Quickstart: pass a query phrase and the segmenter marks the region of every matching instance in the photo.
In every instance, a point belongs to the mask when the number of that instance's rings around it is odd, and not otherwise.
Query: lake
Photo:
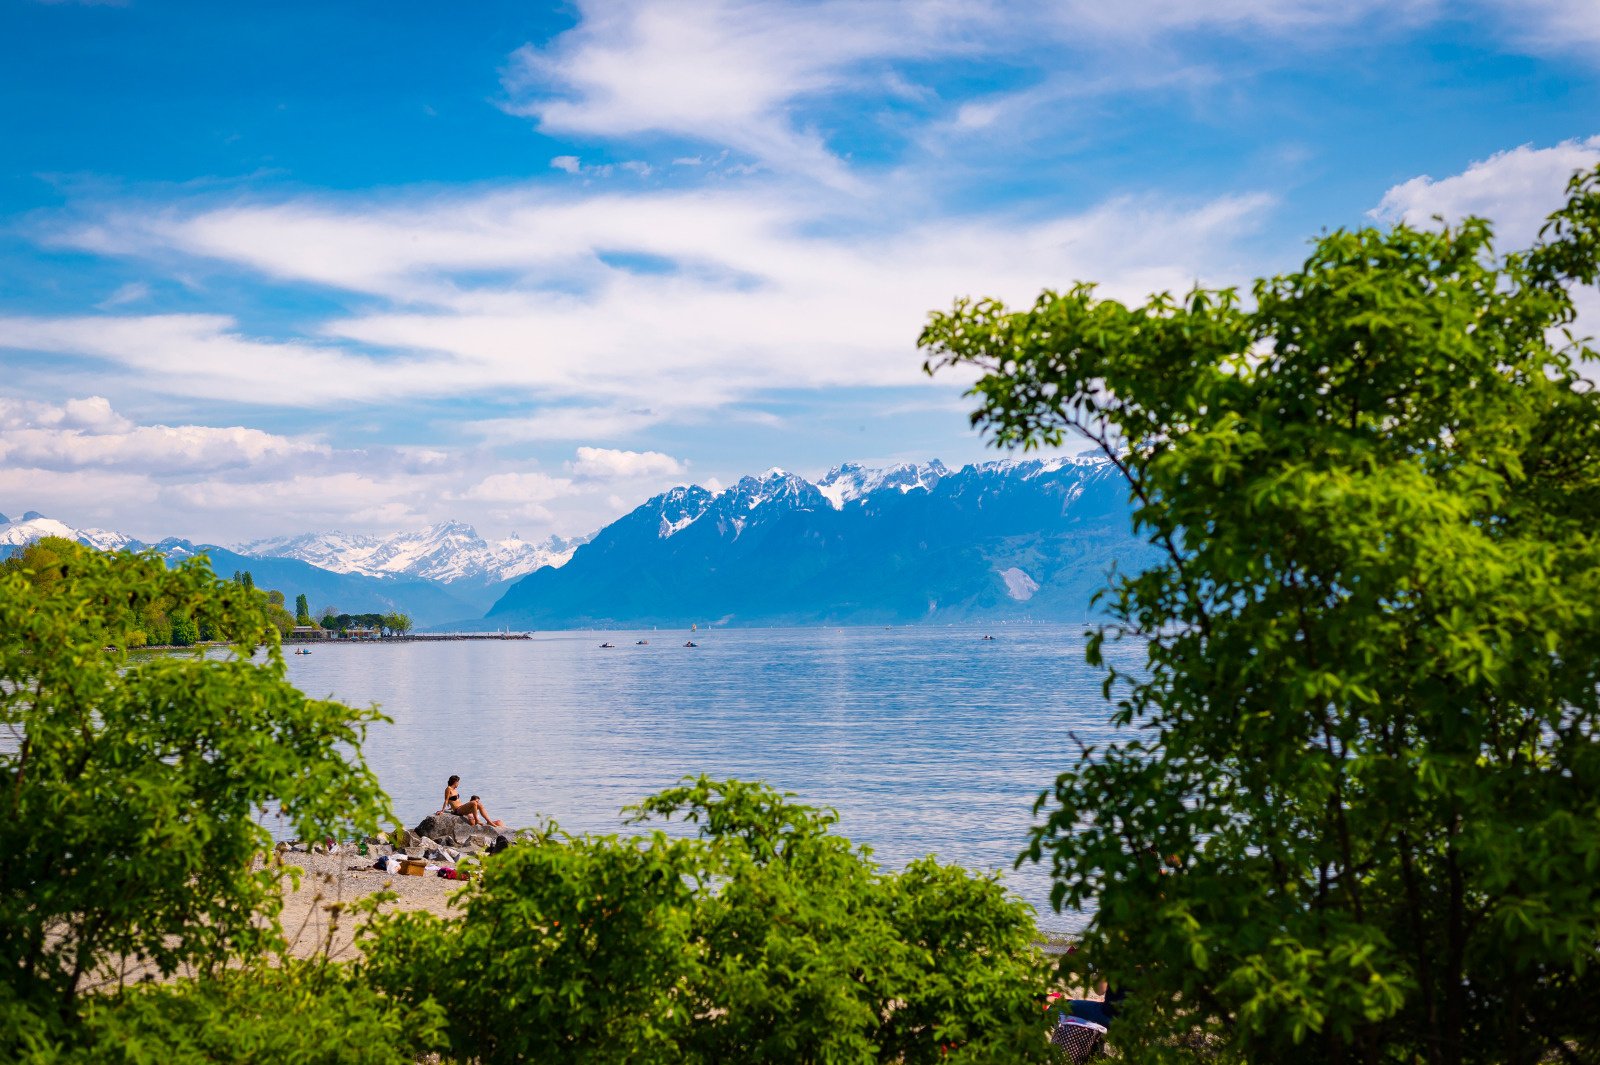
[[[439,806],[448,774],[461,774],[463,794],[481,794],[492,815],[518,827],[549,816],[571,832],[617,832],[620,808],[691,773],[764,780],[812,804],[837,808],[840,832],[873,848],[879,860],[893,868],[927,852],[970,867],[1007,870],[1007,882],[1037,908],[1042,929],[1065,932],[1082,924],[1082,916],[1048,911],[1049,878],[1042,866],[1010,871],[1032,821],[1032,802],[1070,760],[1072,730],[1092,744],[1108,737],[1100,674],[1084,664],[1082,626],[1010,625],[989,627],[820,628],[562,632],[516,641],[321,644],[309,655],[287,655],[291,679],[308,694],[358,704],[377,703],[392,720],[371,735],[366,755],[408,827]],[[1125,667],[1137,668],[1137,648],[1124,647]]]

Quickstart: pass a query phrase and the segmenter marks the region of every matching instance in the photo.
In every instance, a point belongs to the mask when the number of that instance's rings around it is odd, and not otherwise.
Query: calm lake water
[[[620,808],[691,773],[762,780],[841,813],[839,831],[870,847],[890,867],[928,853],[975,868],[1005,869],[1008,882],[1038,910],[1041,928],[1065,931],[1082,924],[1082,916],[1048,911],[1049,877],[1042,867],[1009,868],[1026,841],[1033,801],[1069,761],[1072,730],[1091,743],[1108,736],[1100,675],[1084,664],[1082,627],[1012,625],[989,628],[832,628],[719,630],[692,634],[698,649],[682,647],[690,633],[676,631],[551,633],[520,641],[319,645],[310,656],[288,655],[290,677],[307,694],[380,705],[394,723],[374,730],[365,753],[408,826],[439,807],[447,775],[461,773],[464,794],[481,794],[492,815],[518,826],[549,816],[572,832],[617,832]]]

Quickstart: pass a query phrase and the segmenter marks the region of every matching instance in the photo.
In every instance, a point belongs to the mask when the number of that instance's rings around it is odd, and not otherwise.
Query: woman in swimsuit
[[[479,817],[483,826],[504,827],[504,821],[490,819],[479,797],[475,795],[463,802],[459,797],[459,775],[453,775],[448,779],[445,791],[443,810],[465,817],[474,825],[480,824]]]

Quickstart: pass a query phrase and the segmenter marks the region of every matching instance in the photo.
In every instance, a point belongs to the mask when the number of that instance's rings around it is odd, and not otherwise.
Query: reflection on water
[[[307,693],[357,704],[378,703],[394,723],[376,728],[365,753],[408,826],[439,806],[448,775],[461,773],[463,794],[480,794],[493,816],[519,826],[546,815],[574,833],[618,831],[620,808],[689,774],[760,779],[841,813],[840,829],[893,867],[927,852],[971,867],[1007,870],[1025,842],[1033,801],[1071,757],[1070,730],[1092,744],[1108,734],[1100,675],[1084,665],[1081,627],[1008,625],[982,630],[959,628],[701,630],[686,649],[687,633],[607,631],[541,634],[528,641],[316,645],[313,655],[287,655],[291,679]],[[1043,928],[1070,929],[1082,918],[1048,913],[1048,875],[1026,865],[1007,880],[1039,910]]]

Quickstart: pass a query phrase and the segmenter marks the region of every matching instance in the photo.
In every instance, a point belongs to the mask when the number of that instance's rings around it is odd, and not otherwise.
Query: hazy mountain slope
[[[381,577],[421,578],[447,584],[470,583],[480,587],[504,584],[544,566],[562,566],[583,539],[552,536],[541,542],[527,542],[516,537],[490,542],[481,537],[471,525],[455,521],[436,524],[425,529],[384,536],[355,535],[338,532],[312,533],[252,541],[235,547],[239,553],[257,557],[293,557],[330,571]]]
[[[314,612],[330,605],[345,613],[398,612],[410,615],[418,627],[455,623],[481,615],[481,604],[428,580],[335,573],[293,558],[250,557],[216,545],[194,545],[182,540],[170,539],[154,545],[173,561],[198,553],[206,553],[216,574],[227,577],[237,570],[249,570],[256,586],[283,591],[291,608],[297,595],[305,593]]]
[[[31,511],[10,522],[0,517],[0,560],[32,541],[47,536],[59,536],[102,550],[156,548],[173,562],[204,551],[217,575],[227,577],[237,570],[249,570],[258,587],[282,591],[291,606],[298,594],[306,594],[314,611],[330,605],[349,613],[400,611],[411,615],[418,626],[460,622],[481,616],[504,583],[470,590],[466,596],[431,581],[412,578],[375,577],[366,575],[335,573],[296,559],[251,557],[214,545],[197,545],[185,540],[170,538],[151,545],[121,533],[77,528]]]

